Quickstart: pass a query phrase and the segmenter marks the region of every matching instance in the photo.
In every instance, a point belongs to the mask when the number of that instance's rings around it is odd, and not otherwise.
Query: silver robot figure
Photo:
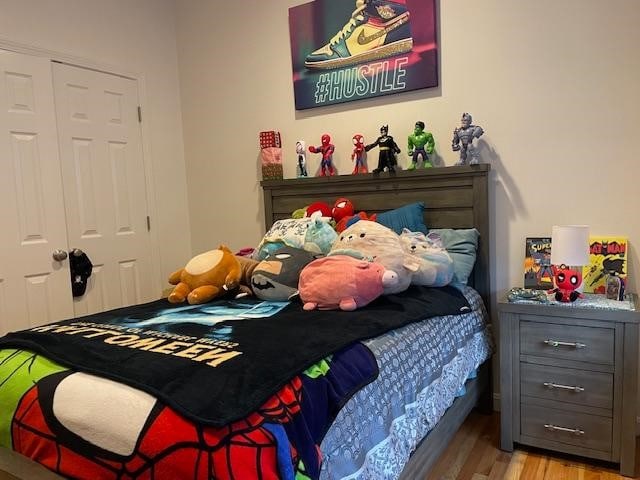
[[[469,165],[475,165],[479,163],[478,149],[473,144],[474,138],[478,138],[483,135],[484,131],[480,126],[472,125],[472,116],[468,113],[463,113],[462,115],[460,128],[455,128],[453,134],[452,147],[453,151],[460,151],[460,157],[458,161],[455,165],[465,165],[467,162],[467,157],[470,156]]]

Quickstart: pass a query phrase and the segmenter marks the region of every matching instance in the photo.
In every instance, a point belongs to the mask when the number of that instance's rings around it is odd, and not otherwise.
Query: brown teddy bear
[[[169,283],[176,286],[168,297],[169,303],[180,303],[187,300],[189,304],[200,304],[208,302],[215,298],[235,289],[239,286],[242,274],[242,268],[236,256],[225,245],[220,245],[217,249],[200,254],[191,259],[186,266],[170,275]]]

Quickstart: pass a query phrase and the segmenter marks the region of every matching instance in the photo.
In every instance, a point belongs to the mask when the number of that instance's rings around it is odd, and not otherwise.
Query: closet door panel
[[[0,230],[0,334],[15,330],[72,317],[73,311],[68,260],[54,260],[52,255],[56,249],[67,250],[66,220],[58,152],[52,82],[51,65],[48,59],[0,50],[0,159],[2,170],[0,177],[0,216],[2,223]]]
[[[140,127],[138,117],[138,94],[136,80],[63,64],[53,64],[57,119],[70,248],[80,248],[88,255],[95,267],[96,275],[90,278],[85,295],[74,301],[76,316],[153,300],[158,297],[152,280],[150,237],[147,227],[146,191]]]

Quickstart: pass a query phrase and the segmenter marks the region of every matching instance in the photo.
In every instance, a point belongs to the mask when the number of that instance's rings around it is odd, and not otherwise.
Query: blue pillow
[[[403,227],[415,232],[421,232],[426,234],[428,230],[424,222],[424,218],[423,214],[425,207],[424,202],[417,202],[408,204],[396,209],[377,214],[376,221],[381,224],[393,230],[398,234],[402,233]]]
[[[435,233],[439,235],[442,240],[443,245],[453,259],[454,275],[451,284],[467,284],[476,259],[476,253],[478,245],[479,233],[475,228],[470,229],[430,229],[429,234]]]

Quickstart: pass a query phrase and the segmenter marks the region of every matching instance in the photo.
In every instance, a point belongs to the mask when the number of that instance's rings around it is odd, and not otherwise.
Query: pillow
[[[479,232],[474,228],[470,229],[433,229],[429,230],[429,235],[436,234],[440,236],[443,245],[451,256],[453,260],[454,275],[452,283],[466,285],[475,263],[479,236]]]
[[[426,234],[428,230],[424,222],[423,214],[425,207],[424,202],[417,202],[408,204],[396,209],[377,214],[377,222],[393,230],[400,236],[404,227],[411,231],[420,232]]]

